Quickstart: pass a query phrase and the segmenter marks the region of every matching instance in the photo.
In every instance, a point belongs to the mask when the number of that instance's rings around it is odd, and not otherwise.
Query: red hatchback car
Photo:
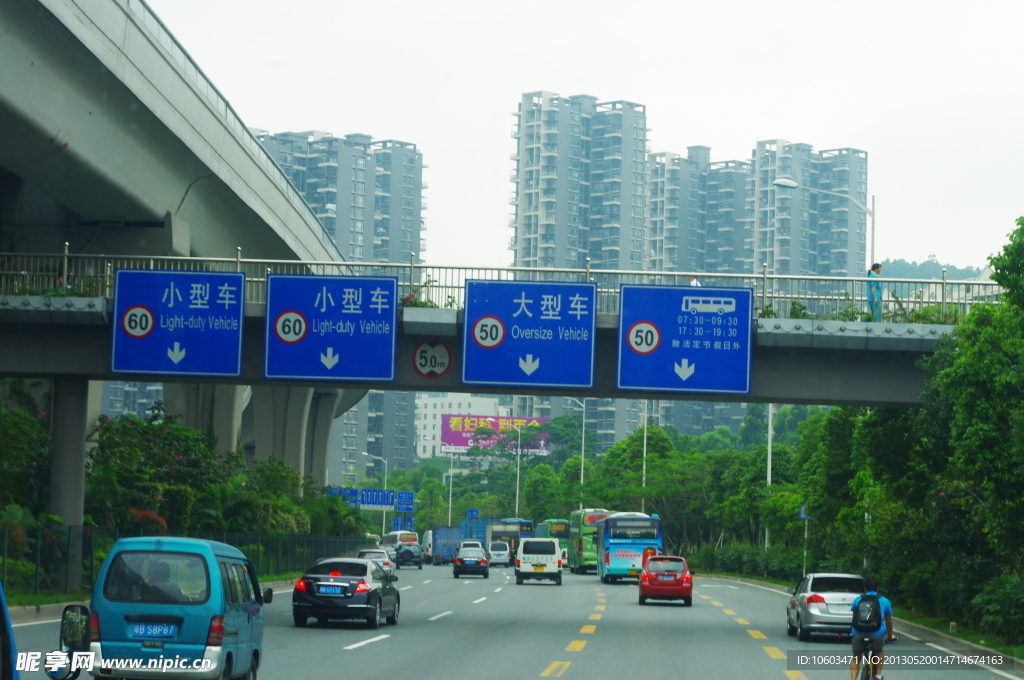
[[[692,606],[692,581],[693,573],[689,568],[684,558],[664,555],[655,555],[647,559],[639,581],[639,605],[645,605],[648,599],[665,600],[683,600],[684,606]]]

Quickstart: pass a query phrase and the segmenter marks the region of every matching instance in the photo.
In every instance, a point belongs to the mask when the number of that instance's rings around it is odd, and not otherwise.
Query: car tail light
[[[820,604],[825,604],[825,599],[820,595],[815,594],[813,595],[809,595],[806,600],[807,604],[815,603]]]
[[[367,583],[362,579],[357,585],[354,592],[357,593],[361,593],[368,592],[370,589]]]
[[[334,571],[329,574],[332,577],[339,577],[341,576],[340,572]]]
[[[646,571],[642,571],[640,575],[640,582],[644,582],[648,581],[648,575]]]
[[[461,559],[459,558],[455,558],[454,563],[457,564],[461,564]]]
[[[383,562],[384,566],[391,566],[391,563],[388,561]]]
[[[606,565],[610,565],[610,555],[607,551],[604,556],[604,561]]]
[[[99,621],[97,612],[93,611],[90,617],[91,639],[92,642],[101,642]]]
[[[487,563],[487,559],[481,559],[481,564],[486,565]]]
[[[214,616],[211,620],[206,643],[207,646],[220,646],[223,644],[224,630],[224,616]]]
[[[692,577],[690,573],[686,572],[683,576],[683,578],[684,582],[688,583],[692,582]]]
[[[521,566],[521,561],[520,559],[516,559],[516,566],[517,568]]]
[[[299,591],[305,592],[307,589],[307,583],[302,577],[295,582],[294,586],[294,590]]]
[[[562,561],[560,558],[558,561],[558,568],[561,568],[562,566]]]

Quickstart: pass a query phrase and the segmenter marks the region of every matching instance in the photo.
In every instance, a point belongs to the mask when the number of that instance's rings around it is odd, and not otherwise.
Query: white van
[[[520,543],[516,557],[516,584],[521,585],[526,579],[553,580],[557,586],[562,584],[562,562],[561,555],[562,551],[558,538],[525,538]]]
[[[433,530],[429,530],[424,533],[421,543],[421,548],[423,555],[423,559],[424,563],[431,564],[433,563]]]

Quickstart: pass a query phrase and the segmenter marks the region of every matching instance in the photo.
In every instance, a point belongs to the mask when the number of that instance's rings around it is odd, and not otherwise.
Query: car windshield
[[[207,601],[210,590],[210,581],[205,559],[201,555],[188,553],[174,553],[159,551],[126,551],[118,554],[111,563],[104,586],[104,595],[109,601],[147,603],[172,603],[199,604]]]
[[[314,565],[305,572],[310,575],[342,576],[363,577],[367,575],[367,565],[364,563],[352,562],[325,562]]]
[[[492,542],[490,545],[490,552],[504,552],[509,550],[507,543],[501,542]]]
[[[680,559],[673,560],[665,559],[653,559],[648,562],[648,571],[655,573],[661,572],[672,573],[681,573],[685,572],[685,562]]]
[[[555,555],[558,547],[554,541],[542,540],[528,540],[523,542],[523,553],[527,555]]]
[[[406,551],[414,553],[420,552],[420,545],[404,545],[399,548],[399,552],[403,552]]]
[[[855,577],[833,576],[814,577],[809,591],[814,592],[860,593],[863,592],[863,579]]]
[[[469,558],[481,558],[485,555],[482,550],[474,549],[468,549],[460,551],[460,557]]]

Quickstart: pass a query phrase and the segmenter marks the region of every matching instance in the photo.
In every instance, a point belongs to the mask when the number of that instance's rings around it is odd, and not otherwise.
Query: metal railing
[[[113,297],[114,270],[121,269],[188,271],[234,271],[246,273],[246,302],[265,303],[265,282],[268,273],[344,276],[396,276],[404,305],[459,308],[463,305],[465,282],[471,279],[514,281],[593,282],[598,286],[598,313],[617,313],[620,284],[687,286],[692,273],[704,287],[744,287],[754,291],[757,317],[814,318],[854,321],[861,319],[868,321],[868,278],[768,275],[766,268],[760,275],[711,273],[624,271],[589,269],[463,267],[400,263],[294,261],[242,259],[240,247],[235,258],[150,257],[61,254],[0,253],[0,295],[94,296]],[[998,303],[1003,289],[992,280],[928,280],[881,278],[870,280],[879,284],[885,318],[894,322],[952,323],[978,303]]]
[[[332,250],[340,260],[344,258],[326,229],[288,177],[255,136],[249,130],[232,107],[181,44],[144,0],[112,0],[127,9],[167,52],[171,60],[181,68],[186,79],[193,83],[201,95],[205,97],[227,126],[252,155],[254,160],[264,168],[287,196],[309,227],[319,234],[324,246]]]

